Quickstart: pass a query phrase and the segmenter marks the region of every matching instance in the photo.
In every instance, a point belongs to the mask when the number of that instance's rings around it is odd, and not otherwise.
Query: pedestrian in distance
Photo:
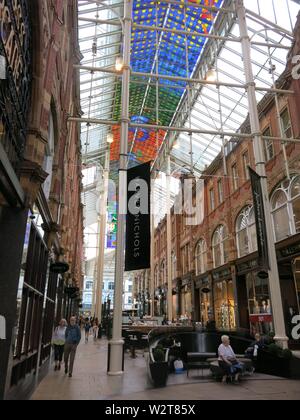
[[[88,318],[87,317],[84,328],[85,330],[85,343],[88,343],[90,331],[91,329],[91,324]]]
[[[81,332],[79,327],[76,323],[76,318],[72,317],[70,320],[70,325],[67,327],[65,335],[66,340],[65,345],[65,374],[69,373],[69,377],[72,378],[74,364],[77,348],[81,340]]]

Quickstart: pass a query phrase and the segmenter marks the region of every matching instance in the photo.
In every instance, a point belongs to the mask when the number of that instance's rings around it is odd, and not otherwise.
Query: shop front
[[[248,330],[253,336],[257,333],[263,334],[268,334],[274,330],[269,286],[269,281],[268,276],[263,274],[258,264],[258,257],[257,252],[237,261],[236,267],[237,279],[236,283],[237,285],[238,309],[239,327]]]
[[[226,266],[219,270],[215,270],[212,272],[213,286],[213,294],[214,312],[216,325],[217,329],[230,330],[234,330],[237,325],[236,321],[235,306],[235,300],[234,285],[233,278],[230,266]]]

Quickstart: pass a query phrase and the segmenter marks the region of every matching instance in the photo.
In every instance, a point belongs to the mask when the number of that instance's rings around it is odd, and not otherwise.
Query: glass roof
[[[131,127],[128,142],[129,166],[148,161],[154,161],[158,170],[165,171],[165,151],[170,151],[173,172],[191,171],[198,175],[221,153],[223,141],[226,145],[225,151],[229,152],[233,146],[231,134],[239,132],[248,115],[248,103],[245,90],[237,87],[205,85],[201,83],[188,83],[187,78],[205,79],[209,70],[213,68],[219,81],[244,85],[245,81],[240,43],[233,41],[240,36],[235,13],[224,13],[221,8],[233,11],[233,0],[165,0],[133,0],[133,25],[131,43],[130,119],[132,123],[152,124],[152,128],[138,129]],[[270,89],[285,69],[287,54],[293,40],[292,33],[299,9],[299,2],[290,0],[244,0],[247,11],[247,24],[252,43],[252,66],[257,86]],[[115,69],[116,59],[122,55],[122,28],[119,17],[123,16],[123,1],[115,0],[92,1],[78,0],[79,30],[80,46],[83,57],[81,65],[99,69]],[[120,75],[85,68],[80,70],[81,86],[82,118],[93,118],[118,122],[121,117],[121,93],[122,85]],[[83,157],[86,167],[98,167],[96,173],[100,176],[107,144],[107,134],[111,131],[114,137],[114,142],[111,147],[111,174],[117,176],[119,156],[120,128],[118,123],[112,126],[87,124],[82,124],[82,139]],[[85,186],[84,198],[93,208],[97,195],[92,184]],[[222,131],[231,135],[201,134],[194,131],[203,129],[218,132]],[[184,133],[166,130],[169,126],[188,129]],[[205,37],[200,34],[222,35],[226,40]],[[263,46],[259,43],[280,44],[280,48]],[[261,102],[266,92],[257,92],[257,100]],[[169,81],[166,77],[176,78]]]

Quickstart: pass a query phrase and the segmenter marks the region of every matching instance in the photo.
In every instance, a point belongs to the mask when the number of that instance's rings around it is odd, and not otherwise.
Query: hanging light
[[[175,150],[179,150],[180,149],[180,145],[178,141],[176,141],[175,143],[174,141],[173,148]]]
[[[121,71],[123,70],[124,65],[123,58],[121,57],[117,57],[116,60],[115,66],[116,70],[120,72]]]
[[[215,68],[211,67],[207,72],[206,76],[206,80],[210,82],[216,82],[217,80],[217,73]]]
[[[109,133],[107,136],[107,142],[108,144],[112,144],[114,141],[114,137],[112,133]]]

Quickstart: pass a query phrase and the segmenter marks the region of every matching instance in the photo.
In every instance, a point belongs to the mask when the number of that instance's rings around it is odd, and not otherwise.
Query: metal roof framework
[[[223,150],[223,154],[229,153],[237,140],[247,136],[239,129],[248,117],[248,105],[245,86],[242,54],[233,0],[134,0],[131,60],[130,111],[131,127],[128,148],[130,166],[150,160],[156,170],[165,171],[166,156],[171,154],[172,172],[190,171],[198,176]],[[119,0],[78,0],[79,33],[80,45],[83,58],[80,68],[82,116],[87,122],[82,124],[82,142],[84,167],[98,167],[96,173],[99,179],[107,146],[107,134],[112,132],[115,140],[111,148],[111,172],[117,174],[119,154],[122,76],[115,69],[116,60],[122,56],[122,19],[124,2]],[[258,89],[256,94],[258,102],[274,87],[274,83],[285,70],[287,54],[293,40],[293,29],[299,9],[299,1],[285,0],[244,0],[247,11],[247,24],[252,43],[252,65]],[[96,205],[98,190],[87,184],[83,194],[83,201],[89,208],[86,225],[97,220]],[[209,82],[206,77],[211,69],[215,71],[217,82]],[[165,200],[163,188],[158,188],[157,200]]]

